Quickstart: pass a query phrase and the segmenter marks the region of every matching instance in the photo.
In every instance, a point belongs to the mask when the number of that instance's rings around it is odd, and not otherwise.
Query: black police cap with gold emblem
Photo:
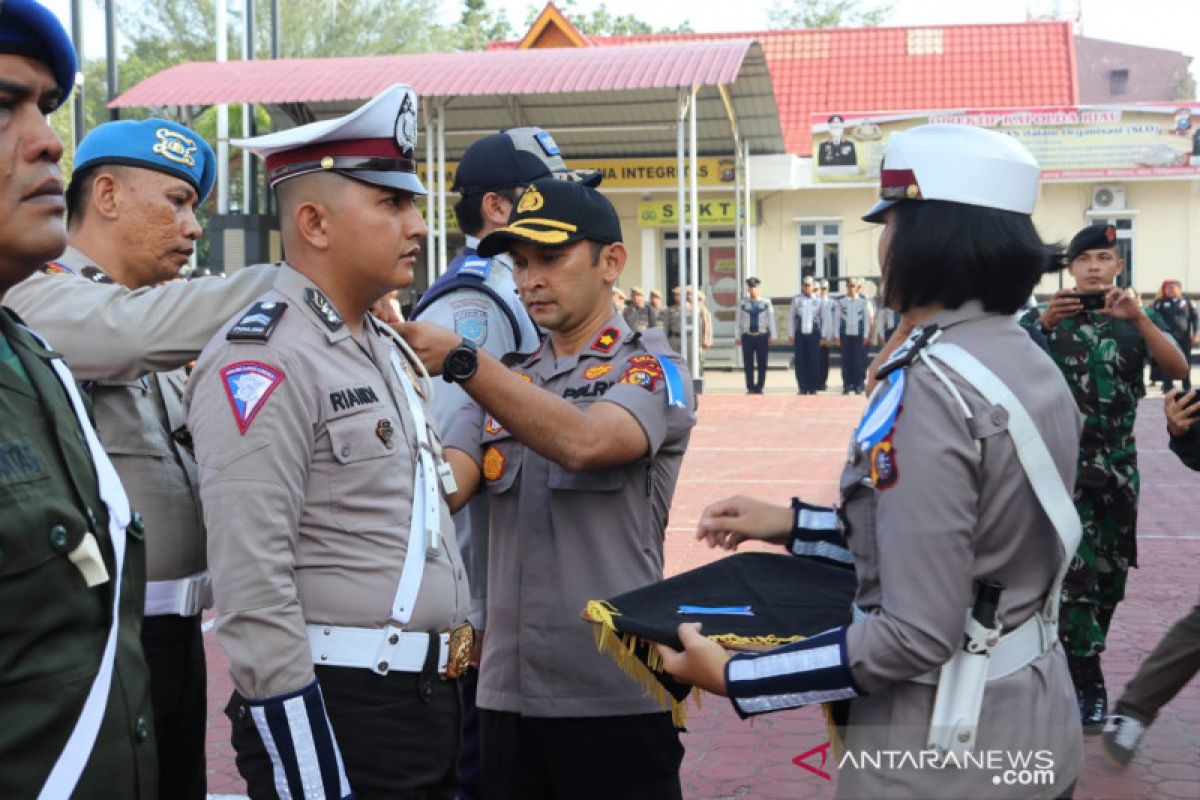
[[[481,241],[477,251],[481,257],[490,257],[508,250],[514,242],[524,242],[547,247],[565,246],[585,239],[604,244],[622,241],[622,234],[617,213],[609,200],[595,189],[580,183],[559,180],[551,177],[538,180],[528,186],[518,201],[506,226],[495,231]]]

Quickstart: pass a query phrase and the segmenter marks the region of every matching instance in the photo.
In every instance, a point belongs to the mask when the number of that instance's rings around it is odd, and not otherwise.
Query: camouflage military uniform
[[[1089,657],[1104,651],[1107,629],[1116,605],[1123,599],[1128,568],[1136,566],[1136,526],[1140,478],[1133,430],[1138,400],[1145,395],[1144,370],[1150,358],[1148,346],[1131,321],[1115,320],[1097,312],[1088,311],[1066,319],[1046,334],[1052,357],[1064,375],[1084,420],[1074,501],[1083,526],[1083,536],[1064,584],[1059,634],[1069,656]],[[1036,328],[1047,305],[1042,304],[1022,317],[1022,325]],[[1151,310],[1146,313],[1159,328],[1167,330],[1161,318]]]

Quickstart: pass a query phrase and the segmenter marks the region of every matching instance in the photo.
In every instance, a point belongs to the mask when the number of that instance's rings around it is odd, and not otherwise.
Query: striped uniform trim
[[[314,681],[296,693],[255,701],[248,701],[252,718],[272,763],[276,790],[281,800],[332,800],[353,797],[318,683]]]
[[[863,695],[851,673],[846,648],[846,627],[842,626],[802,641],[759,654],[743,653],[735,655],[726,665],[726,683],[729,696],[738,715],[744,717],[816,703],[848,699]]]
[[[802,502],[797,498],[793,498],[794,522],[789,550],[793,555],[821,559],[839,567],[852,566],[855,562],[841,530],[840,522],[835,508],[813,506]]]

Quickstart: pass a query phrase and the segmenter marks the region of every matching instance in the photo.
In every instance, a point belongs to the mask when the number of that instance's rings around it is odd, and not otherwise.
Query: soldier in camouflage
[[[1039,329],[1049,343],[1050,353],[1066,379],[1084,420],[1074,499],[1083,527],[1083,536],[1064,584],[1059,629],[1079,698],[1081,718],[1086,732],[1098,733],[1108,708],[1100,657],[1116,604],[1123,599],[1128,568],[1136,565],[1136,517],[1140,481],[1133,430],[1138,400],[1145,395],[1144,369],[1150,357],[1157,360],[1167,374],[1177,378],[1186,373],[1187,364],[1156,313],[1142,309],[1133,290],[1114,288],[1114,279],[1124,268],[1112,226],[1100,224],[1087,227],[1075,236],[1067,251],[1068,268],[1076,285],[1024,314],[1022,324]],[[1103,309],[1085,310],[1080,294],[1104,292]]]

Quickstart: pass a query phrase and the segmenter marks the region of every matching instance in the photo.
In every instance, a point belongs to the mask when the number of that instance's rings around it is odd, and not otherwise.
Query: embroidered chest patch
[[[282,371],[264,363],[253,361],[243,361],[227,365],[220,370],[223,385],[240,433],[244,435],[269,397],[285,377]]]
[[[613,369],[612,365],[605,364],[586,368],[584,372],[584,378],[589,381],[598,379],[608,374]]]
[[[893,487],[898,482],[898,470],[897,455],[892,435],[890,434],[872,448],[870,454],[870,468],[872,482],[876,490],[884,491]]]
[[[489,446],[484,454],[482,464],[484,477],[489,481],[495,481],[501,478],[504,474],[505,462],[505,457],[496,446]]]

